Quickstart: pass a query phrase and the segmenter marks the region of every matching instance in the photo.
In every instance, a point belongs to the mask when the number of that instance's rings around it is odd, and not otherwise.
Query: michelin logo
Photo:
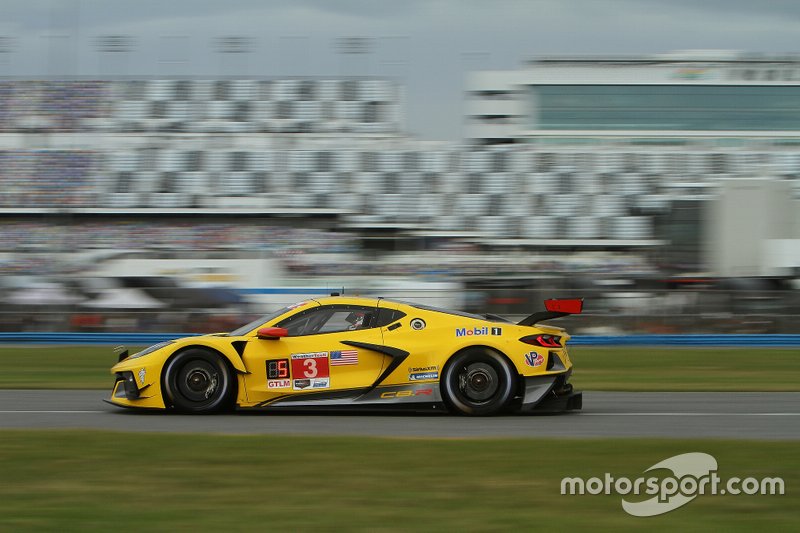
[[[413,373],[409,374],[409,381],[413,381],[432,380],[438,379],[438,372],[424,372],[420,373]]]

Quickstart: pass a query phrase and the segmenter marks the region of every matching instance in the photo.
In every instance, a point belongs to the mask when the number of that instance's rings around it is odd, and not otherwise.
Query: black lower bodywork
[[[574,391],[572,385],[567,382],[572,370],[562,374],[537,376],[522,378],[523,386],[522,400],[519,408],[519,412],[552,413],[582,409],[582,392]]]

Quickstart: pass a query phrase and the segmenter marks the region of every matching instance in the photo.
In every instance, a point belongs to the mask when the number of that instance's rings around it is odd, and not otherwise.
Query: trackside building
[[[631,216],[646,215],[652,236],[664,242],[672,260],[715,269],[719,275],[764,275],[773,271],[769,257],[775,257],[785,271],[792,259],[784,252],[800,234],[799,204],[800,185],[800,56],[768,57],[725,51],[688,51],[649,56],[627,57],[545,57],[530,61],[518,70],[474,72],[467,78],[465,136],[475,146],[523,145],[542,154],[544,170],[555,173],[571,193],[603,191],[614,205],[619,197]],[[761,183],[766,191],[784,191],[783,200],[770,203],[769,223],[747,224],[746,220],[764,218],[763,202],[743,203],[738,224],[711,223],[710,215],[730,212],[731,207],[708,208],[709,201],[741,203],[741,193],[718,194],[722,183],[726,191],[741,191],[734,182],[746,178],[751,189]],[[756,263],[729,249],[741,245],[732,231],[743,237],[755,252],[772,250]],[[756,196],[763,199],[773,194],[761,191]]]

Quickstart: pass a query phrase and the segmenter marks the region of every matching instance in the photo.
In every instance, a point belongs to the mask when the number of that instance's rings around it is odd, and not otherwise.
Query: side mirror
[[[259,339],[276,340],[282,337],[288,336],[288,330],[284,328],[278,327],[266,327],[260,328],[257,332],[257,336]]]

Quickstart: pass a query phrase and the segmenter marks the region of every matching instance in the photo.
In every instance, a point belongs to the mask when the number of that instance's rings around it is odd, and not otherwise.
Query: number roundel
[[[312,353],[291,354],[291,374],[293,379],[325,379],[330,377],[330,373],[329,356],[328,352],[316,352]]]
[[[410,321],[410,325],[413,330],[421,330],[425,328],[426,324],[424,320],[420,318],[415,318]]]

